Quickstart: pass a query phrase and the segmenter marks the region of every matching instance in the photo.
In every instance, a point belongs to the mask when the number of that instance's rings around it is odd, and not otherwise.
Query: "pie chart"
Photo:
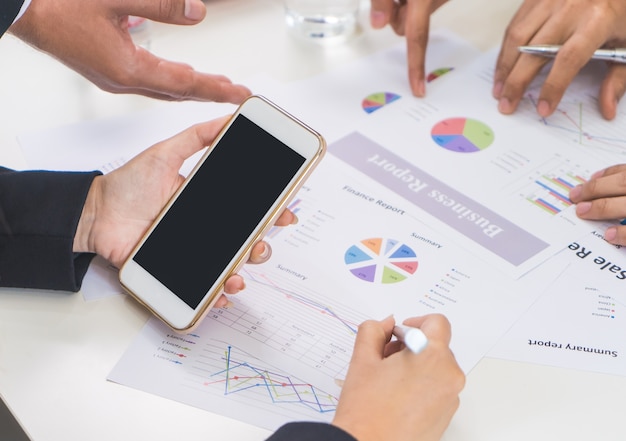
[[[371,94],[364,98],[361,105],[363,109],[366,113],[371,113],[400,98],[400,95],[388,92],[381,92],[377,93]]]
[[[351,273],[356,277],[364,281],[375,283],[389,284],[401,282],[415,273],[418,267],[418,261],[415,252],[408,246],[394,239],[376,238],[368,238],[348,248],[344,256],[344,262]]]
[[[432,71],[428,74],[427,78],[427,82],[431,82],[454,69],[453,67],[445,67],[443,68],[439,68]]]
[[[485,149],[493,143],[494,139],[494,133],[490,127],[480,121],[468,118],[460,117],[444,119],[433,126],[431,132],[432,139],[440,146],[448,150],[459,153],[468,153],[477,152]]]

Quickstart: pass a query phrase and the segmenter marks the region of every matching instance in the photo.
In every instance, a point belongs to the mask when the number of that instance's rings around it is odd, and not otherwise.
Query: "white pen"
[[[398,340],[403,342],[407,348],[415,354],[420,353],[427,345],[429,341],[421,329],[402,325],[395,325],[392,332]]]
[[[597,49],[591,58],[599,60],[610,61],[618,63],[626,63],[626,48],[615,48],[611,49]],[[528,46],[519,46],[518,49],[520,52],[549,57],[555,57],[561,47],[560,45],[530,45]]]

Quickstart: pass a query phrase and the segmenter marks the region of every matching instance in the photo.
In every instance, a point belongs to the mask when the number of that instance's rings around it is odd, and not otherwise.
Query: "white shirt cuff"
[[[17,15],[13,22],[14,23],[18,20],[20,19],[27,9],[31,2],[31,0],[24,0],[24,2],[21,7],[20,10]]]

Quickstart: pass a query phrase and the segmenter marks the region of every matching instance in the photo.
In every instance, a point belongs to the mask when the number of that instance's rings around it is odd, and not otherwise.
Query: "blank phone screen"
[[[191,179],[183,191],[132,259],[192,308],[195,309],[214,283],[305,161],[305,158],[242,115],[238,115],[206,160]]]

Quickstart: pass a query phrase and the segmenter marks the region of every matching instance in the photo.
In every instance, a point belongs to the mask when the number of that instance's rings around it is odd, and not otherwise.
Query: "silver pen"
[[[611,49],[597,49],[591,58],[600,60],[616,62],[617,63],[626,63],[626,48],[615,48]],[[528,46],[519,46],[518,48],[520,52],[543,56],[550,57],[555,57],[561,47],[560,45],[530,45]]]

